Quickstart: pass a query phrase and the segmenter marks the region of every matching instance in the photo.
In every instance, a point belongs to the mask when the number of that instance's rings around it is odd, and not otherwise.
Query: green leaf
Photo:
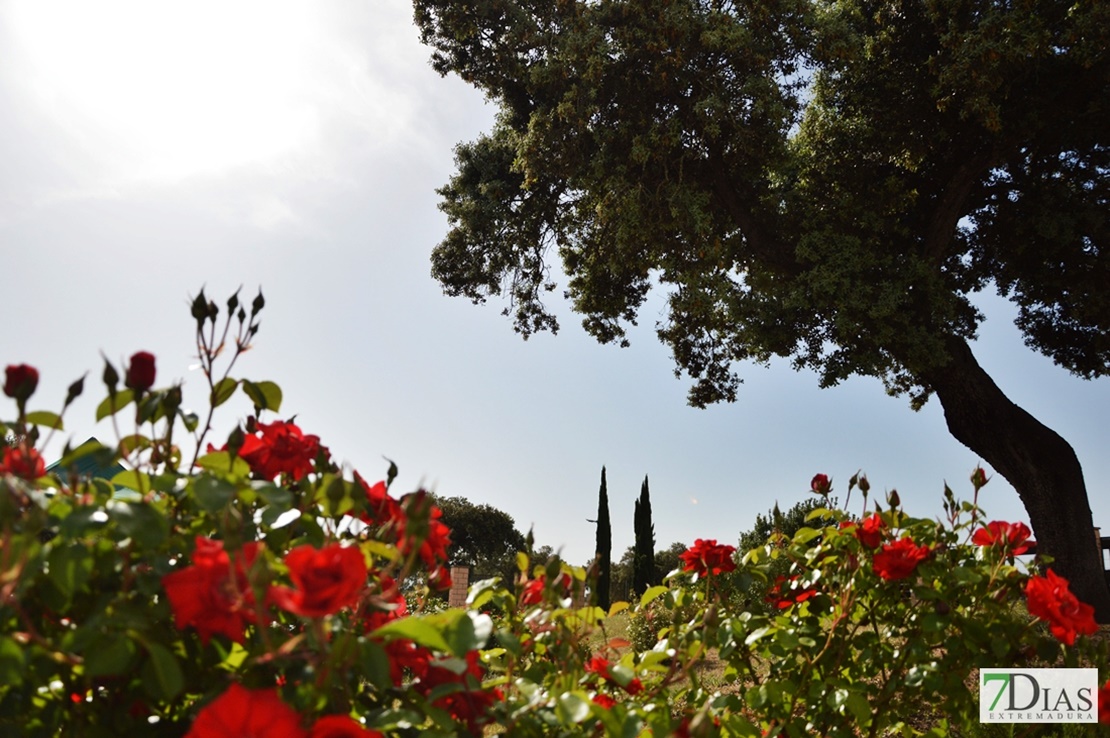
[[[282,400],[282,391],[276,383],[270,381],[252,382],[244,379],[242,385],[244,391],[250,398],[258,410],[267,410],[279,412]]]
[[[210,401],[213,408],[218,407],[230,399],[239,383],[236,380],[226,377],[217,382],[210,395]]]
[[[180,411],[180,416],[184,425],[189,432],[194,432],[199,425],[199,416],[194,412],[190,412]]]
[[[155,683],[158,688],[158,696],[168,702],[176,698],[184,688],[184,676],[177,659],[169,649],[158,643],[144,641],[143,645],[149,654]]]
[[[135,435],[126,436],[120,440],[120,453],[126,456],[139,449],[146,449],[151,447],[152,443],[150,439],[140,434],[133,434]]]
[[[556,704],[556,715],[563,724],[575,724],[580,723],[588,718],[590,714],[590,706],[591,702],[584,693],[576,692],[567,692],[559,695]]]
[[[50,579],[68,601],[72,599],[73,595],[84,588],[91,575],[93,563],[93,557],[90,551],[84,546],[80,544],[75,544],[70,546],[54,548],[47,557]]]
[[[445,618],[441,630],[444,639],[448,644],[450,652],[456,656],[463,657],[469,652],[485,645],[486,638],[479,638],[476,630],[474,621],[468,616],[467,611],[456,611],[442,614]]]
[[[116,413],[125,407],[133,401],[134,397],[132,390],[125,389],[115,393],[114,397],[111,395],[100,403],[96,412],[96,420],[99,421]]]
[[[496,595],[504,592],[504,588],[499,577],[494,577],[487,579],[481,580],[470,585],[466,602],[468,606],[475,610],[479,610]]]
[[[21,682],[26,665],[24,650],[16,641],[7,637],[0,637],[0,684],[7,685],[17,685]]]
[[[48,427],[57,430],[64,430],[62,420],[60,416],[54,413],[47,411],[33,411],[25,414],[25,421],[30,424]]]
[[[441,630],[429,622],[429,618],[411,616],[389,622],[369,635],[375,638],[383,638],[387,641],[406,639],[431,649],[443,652],[451,652],[451,647]]]
[[[249,464],[240,457],[231,458],[230,454],[226,451],[216,451],[200,457],[197,461],[197,465],[207,470],[231,476],[236,479],[245,479],[249,478],[251,471]]]
[[[269,507],[276,509],[279,513],[287,511],[292,508],[293,496],[291,492],[283,487],[278,486],[269,481],[252,488]]]
[[[212,513],[218,512],[228,505],[237,492],[237,487],[225,478],[203,473],[194,479],[191,486],[196,499],[203,509]]]
[[[635,677],[634,671],[629,667],[618,662],[610,667],[610,673],[614,681],[621,687],[626,687],[632,682]]]
[[[749,646],[762,638],[774,630],[774,626],[763,626],[751,632],[745,639],[744,643]]]
[[[65,517],[61,522],[59,526],[61,534],[72,539],[80,538],[89,533],[103,526],[107,521],[107,515],[100,509],[92,506],[78,508]]]
[[[801,527],[795,534],[793,538],[794,543],[800,544],[804,544],[822,535],[822,531],[817,530],[809,527]]]
[[[857,692],[851,692],[847,698],[847,707],[858,722],[859,726],[864,727],[870,725],[872,716],[870,706],[865,696]]]
[[[667,591],[667,587],[661,585],[657,585],[646,590],[640,600],[640,607],[646,607],[651,602],[661,596]]]
[[[380,644],[370,639],[359,639],[359,658],[356,662],[356,667],[361,675],[373,686],[383,691],[393,686],[391,671],[391,662],[389,656]]]
[[[113,485],[133,490],[137,492],[145,492],[151,490],[151,481],[149,477],[146,473],[135,470],[125,470],[118,473],[110,480]]]
[[[84,671],[86,677],[105,676],[121,674],[129,670],[137,653],[135,645],[131,639],[122,634],[115,633],[98,638],[92,642],[84,658]]]
[[[112,502],[109,507],[111,517],[121,531],[127,536],[144,548],[157,548],[167,539],[170,529],[169,521],[155,508],[147,503]]]

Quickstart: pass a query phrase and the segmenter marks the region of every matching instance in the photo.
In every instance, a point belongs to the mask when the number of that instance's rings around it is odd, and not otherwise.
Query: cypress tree
[[[602,468],[599,495],[596,541],[597,576],[596,585],[597,593],[596,602],[601,608],[608,610],[611,605],[611,557],[612,539],[605,466]]]
[[[633,590],[635,594],[641,594],[648,588],[656,583],[656,576],[654,558],[654,548],[655,542],[649,493],[648,479],[646,475],[641,488],[641,494],[635,504],[634,513],[635,555],[633,569]]]

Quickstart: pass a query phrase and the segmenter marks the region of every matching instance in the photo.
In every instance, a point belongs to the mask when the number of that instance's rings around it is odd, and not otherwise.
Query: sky
[[[54,459],[67,438],[114,440],[112,424],[94,422],[103,354],[117,365],[139,349],[156,354],[159,387],[184,381],[187,406],[204,404],[188,302],[202,289],[220,305],[240,286],[247,301],[261,288],[267,301],[254,347],[239,359],[233,377],[276,381],[284,391],[283,412],[329,447],[336,459],[371,480],[383,477],[390,458],[400,469],[394,493],[425,487],[499,508],[574,564],[592,558],[601,468],[606,466],[615,555],[633,544],[633,504],[647,475],[658,549],[701,538],[733,543],[777,502],[784,510],[807,497],[812,475],[828,473],[842,503],[850,475],[863,470],[877,493],[896,488],[910,514],[939,517],[944,482],[969,499],[969,475],[981,460],[948,435],[938,402],[914,414],[905,398],[889,398],[878,381],[859,377],[822,391],[814,374],[793,372],[788,360],[743,368],[738,402],[699,410],[685,404],[689,381],[675,378],[670,354],[654,337],[664,296],[652,295],[626,349],[596,344],[565,305],[553,303],[564,330],[521,341],[495,301],[483,306],[445,296],[430,275],[430,252],[448,230],[435,192],[453,173],[453,147],[489,129],[495,111],[477,90],[432,71],[405,0],[198,0],[151,3],[144,0],[0,0],[0,281],[6,318],[0,322],[0,363],[36,365],[43,376],[30,409],[59,410],[69,384],[88,371],[85,394],[69,409],[46,454]],[[1109,381],[1080,381],[1024,347],[1008,303],[986,294],[979,303],[988,317],[972,349],[1006,394],[1072,443],[1084,467],[1095,524],[1110,530]],[[979,497],[991,518],[1029,521],[1017,494],[996,476]],[[234,400],[215,417],[217,444],[250,409]],[[860,513],[858,491],[848,507]]]

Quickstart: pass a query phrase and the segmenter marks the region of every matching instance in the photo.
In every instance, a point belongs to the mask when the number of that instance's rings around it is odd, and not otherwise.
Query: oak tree
[[[435,502],[442,511],[442,522],[451,529],[451,541],[447,550],[450,566],[468,566],[472,568],[471,581],[500,575],[505,581],[513,582],[516,572],[516,554],[526,549],[525,538],[516,528],[514,519],[507,513],[488,504],[477,504],[461,497],[436,497]]]

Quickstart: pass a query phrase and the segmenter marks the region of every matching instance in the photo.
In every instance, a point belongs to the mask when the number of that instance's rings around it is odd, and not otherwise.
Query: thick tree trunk
[[[1053,570],[1069,580],[1071,589],[1079,598],[1095,607],[1097,620],[1102,623],[1110,622],[1110,594],[1099,551],[1094,541],[1093,523],[1081,467],[1075,452],[1065,440],[1008,399],[980,366],[964,340],[953,340],[949,348],[950,360],[946,366],[928,373],[924,378],[943,406],[948,427],[953,436],[977,454],[1013,485],[1027,510],[1039,550],[1054,557]]]

